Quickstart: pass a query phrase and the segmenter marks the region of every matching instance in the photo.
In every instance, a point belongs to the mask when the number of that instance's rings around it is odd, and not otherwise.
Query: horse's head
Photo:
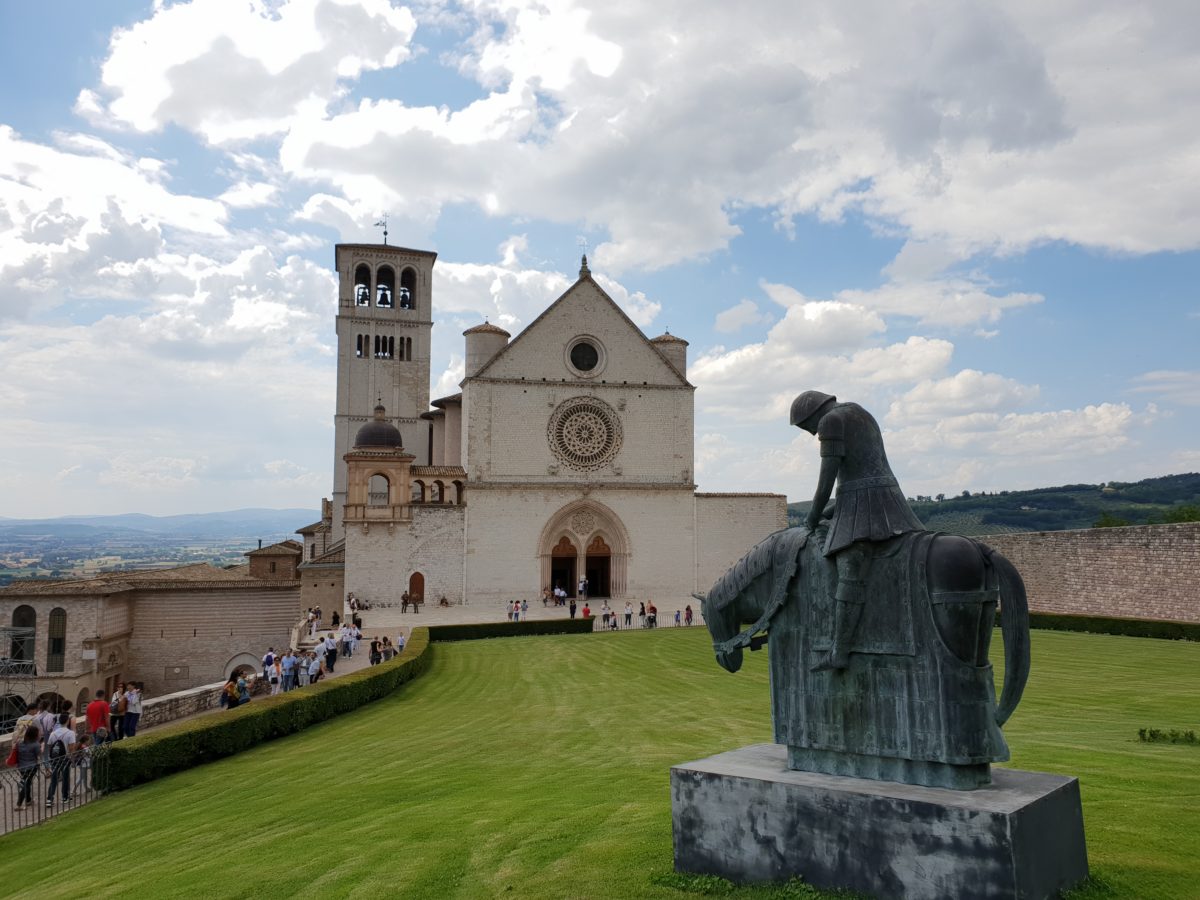
[[[720,609],[717,603],[710,601],[710,596],[693,592],[693,597],[700,602],[703,618],[715,644],[732,638],[737,635],[740,625],[739,618],[731,612],[730,605]],[[732,673],[740,670],[743,660],[743,650],[739,648],[730,651],[716,653],[716,660],[721,667]]]

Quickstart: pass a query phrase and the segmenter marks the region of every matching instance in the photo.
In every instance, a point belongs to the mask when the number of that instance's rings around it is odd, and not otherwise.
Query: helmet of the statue
[[[815,413],[828,402],[836,401],[836,397],[819,391],[809,390],[796,397],[791,406],[790,419],[790,425],[801,427]]]

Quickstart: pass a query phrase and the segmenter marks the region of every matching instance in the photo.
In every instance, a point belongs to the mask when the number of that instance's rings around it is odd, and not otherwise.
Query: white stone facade
[[[355,429],[368,421],[364,388],[342,384],[364,373],[347,341],[352,332],[339,325],[338,445],[333,516],[346,515],[333,528],[345,534],[345,589],[368,601],[394,602],[423,581],[423,602],[482,603],[536,598],[557,584],[573,595],[580,575],[588,574],[590,596],[678,605],[689,602],[691,591],[704,590],[755,542],[786,524],[786,497],[774,494],[697,494],[694,476],[694,387],[686,379],[686,341],[668,334],[649,341],[591,277],[585,265],[577,282],[516,338],[491,324],[466,331],[467,372],[461,394],[437,400],[414,427],[410,417],[423,398],[416,392],[382,417],[400,429],[404,448],[355,447]],[[375,475],[389,479],[391,504],[398,494],[405,506],[370,507],[360,487]],[[356,291],[345,283],[355,258],[372,256],[359,246],[337,249],[343,307]],[[436,309],[436,298],[422,296],[415,314]],[[434,261],[398,248],[377,248],[415,260]]]

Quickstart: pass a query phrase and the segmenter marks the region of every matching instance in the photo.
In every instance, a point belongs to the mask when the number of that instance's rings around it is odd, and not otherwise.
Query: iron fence
[[[704,625],[697,616],[689,623],[682,619],[676,625],[673,612],[667,617],[661,611],[656,618],[649,616],[640,616],[636,611],[627,620],[623,612],[619,611],[611,614],[606,623],[602,614],[598,615],[593,611],[594,632],[673,628],[678,627],[683,628]]]
[[[89,803],[105,792],[107,786],[109,759],[106,745],[75,750],[58,760],[43,759],[35,766],[24,770],[13,767],[0,767],[0,834],[42,823],[63,812]]]

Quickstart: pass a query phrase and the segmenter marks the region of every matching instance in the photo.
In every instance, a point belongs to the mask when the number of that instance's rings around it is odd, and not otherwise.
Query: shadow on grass
[[[719,876],[690,874],[671,872],[654,874],[649,879],[652,884],[658,887],[673,889],[683,894],[698,896],[723,896],[753,898],[763,898],[767,900],[829,900],[834,897],[840,900],[852,900],[863,895],[841,892],[820,891],[797,877],[786,882],[748,885],[737,885]]]

